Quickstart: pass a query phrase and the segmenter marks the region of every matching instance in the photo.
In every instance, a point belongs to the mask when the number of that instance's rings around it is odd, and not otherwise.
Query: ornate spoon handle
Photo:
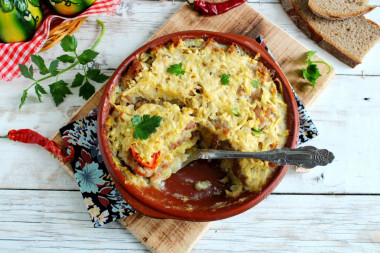
[[[208,149],[200,150],[197,159],[213,159],[246,158],[251,158],[268,161],[276,164],[283,165],[295,165],[300,167],[309,168],[313,168],[316,166],[324,166],[330,163],[335,159],[333,153],[325,149],[318,149],[314,147],[310,146],[305,146],[298,148],[294,149],[284,148],[261,152],[242,152],[236,151],[216,150]]]

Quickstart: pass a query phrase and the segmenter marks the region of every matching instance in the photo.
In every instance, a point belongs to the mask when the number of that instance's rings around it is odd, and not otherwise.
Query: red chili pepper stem
[[[0,138],[5,138],[9,139],[8,135],[3,135],[5,136],[0,136]]]
[[[188,0],[185,1],[192,7],[194,6],[194,2],[191,2]]]

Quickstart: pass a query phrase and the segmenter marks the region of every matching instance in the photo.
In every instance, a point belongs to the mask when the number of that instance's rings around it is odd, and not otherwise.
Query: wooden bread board
[[[310,106],[332,79],[334,76],[334,70],[327,74],[328,69],[323,65],[319,66],[322,76],[318,79],[318,83],[315,89],[311,92],[311,85],[304,85],[308,82],[301,77],[301,69],[305,67],[305,54],[308,49],[284,31],[265,18],[253,9],[248,4],[244,4],[222,15],[210,17],[200,16],[185,4],[163,25],[151,39],[175,32],[187,30],[205,30],[230,33],[235,33],[254,38],[260,35],[262,36],[298,95],[306,107]],[[192,222],[173,220],[162,220],[150,218],[140,214],[136,214],[118,221],[124,226],[152,251],[157,252],[189,252],[194,245],[209,228],[211,224],[210,222]],[[79,109],[71,120],[74,121],[85,116],[93,109],[97,107],[103,93],[104,87],[98,91]],[[50,138],[62,145],[62,140],[58,132]],[[73,171],[69,164],[62,164],[64,168],[70,175],[74,177]],[[314,56],[315,58],[321,60],[318,56]]]

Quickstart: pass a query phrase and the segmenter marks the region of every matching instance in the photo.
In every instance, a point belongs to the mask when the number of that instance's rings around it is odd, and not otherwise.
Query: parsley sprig
[[[23,64],[19,64],[20,71],[23,76],[34,81],[29,87],[24,90],[19,107],[20,110],[27,98],[29,90],[33,87],[40,102],[42,102],[42,95],[49,94],[41,84],[42,81],[55,77],[55,81],[48,85],[50,94],[51,94],[55,104],[57,106],[63,102],[67,95],[72,94],[71,88],[75,88],[79,87],[79,96],[87,100],[95,93],[95,87],[91,84],[89,79],[98,83],[102,83],[110,77],[102,73],[97,69],[88,69],[86,65],[91,62],[100,54],[94,50],[101,40],[104,34],[104,25],[102,21],[96,20],[101,26],[101,33],[99,37],[92,47],[83,51],[80,55],[77,51],[77,38],[73,35],[66,35],[62,40],[60,44],[64,52],[70,53],[73,55],[66,54],[59,56],[49,64],[49,67],[47,67],[43,58],[38,55],[31,55],[31,60],[37,67],[41,75],[48,75],[37,80],[34,77],[32,64],[29,68]],[[82,64],[83,74],[79,73],[76,74],[71,86],[66,82],[62,80],[58,80],[59,75],[77,66],[78,64]],[[58,67],[60,62],[63,63],[71,63],[73,64],[60,71],[59,72]]]
[[[262,133],[260,129],[258,129],[252,128],[252,132],[256,135],[258,135]]]
[[[327,74],[329,74],[331,71],[331,66],[327,63],[323,61],[312,61],[311,58],[315,53],[316,55],[316,51],[308,51],[307,54],[307,64],[308,64],[306,69],[302,69],[302,73],[303,77],[309,81],[312,85],[314,90],[316,83],[317,79],[321,76],[322,76],[316,64],[317,63],[325,64],[328,68],[329,70]]]
[[[185,74],[185,70],[182,69],[182,63],[178,63],[180,64],[174,64],[170,66],[167,70],[167,72],[172,73],[170,74],[175,74],[176,76]]]
[[[222,84],[224,85],[228,85],[230,80],[229,81],[230,75],[228,74],[222,74],[221,79]]]
[[[159,127],[160,124],[162,120],[162,117],[158,116],[151,116],[147,114],[142,117],[138,115],[135,115],[131,120],[133,126],[130,127],[135,129],[133,134],[134,138],[139,139],[145,140],[148,139],[149,135],[152,133],[156,132],[156,128]]]
[[[238,108],[233,108],[232,111],[232,113],[236,115],[237,117],[241,117],[241,116],[238,111]]]

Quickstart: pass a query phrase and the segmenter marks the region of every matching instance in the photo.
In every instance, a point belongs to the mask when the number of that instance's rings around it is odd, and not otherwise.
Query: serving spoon
[[[313,168],[316,166],[324,166],[332,162],[335,158],[332,152],[325,149],[318,149],[312,146],[305,146],[298,148],[292,149],[288,148],[276,149],[267,151],[259,152],[245,152],[224,150],[204,149],[196,149],[191,153],[186,161],[182,164],[182,168],[186,166],[191,162],[198,159],[225,159],[246,158],[250,158],[268,161],[280,165],[294,165],[305,168]]]

